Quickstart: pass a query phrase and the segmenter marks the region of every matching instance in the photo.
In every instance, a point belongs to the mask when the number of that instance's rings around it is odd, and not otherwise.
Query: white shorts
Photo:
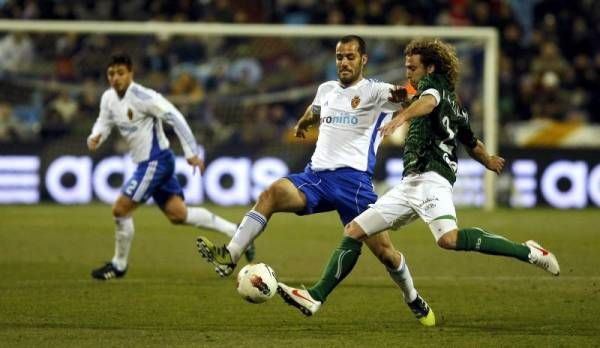
[[[390,228],[396,229],[408,224],[418,217],[428,224],[432,233],[437,241],[443,234],[457,228],[456,212],[452,196],[452,185],[444,178],[435,172],[409,175],[403,178],[400,183],[382,196],[364,212],[354,219],[363,230],[369,236]]]

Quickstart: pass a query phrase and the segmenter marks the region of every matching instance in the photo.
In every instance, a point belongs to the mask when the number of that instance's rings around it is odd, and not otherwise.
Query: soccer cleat
[[[556,276],[558,276],[560,272],[560,268],[557,260],[554,254],[544,248],[536,242],[532,240],[529,240],[524,243],[530,250],[529,258],[529,262],[547,271]]]
[[[91,276],[96,279],[103,280],[109,280],[115,278],[119,278],[123,277],[126,273],[127,269],[120,271],[114,266],[112,262],[108,262],[100,268],[95,269],[91,272]]]
[[[316,313],[319,309],[322,303],[312,298],[308,291],[304,289],[298,289],[288,286],[283,283],[279,282],[277,290],[278,294],[282,297],[285,302],[297,308],[306,316],[310,316]]]
[[[426,302],[418,293],[416,299],[411,302],[407,304],[410,309],[422,325],[430,327],[431,326],[435,326],[436,322],[434,313]]]
[[[215,271],[219,276],[224,277],[228,276],[232,273],[236,266],[236,265],[233,261],[231,256],[225,245],[221,247],[217,247],[209,240],[205,237],[199,236],[197,239],[197,246],[198,250],[202,257],[206,259],[207,262],[212,263],[215,267]]]
[[[256,253],[256,248],[254,244],[255,243],[251,243],[246,249],[244,253],[244,254],[246,258],[249,263],[253,261],[255,259]]]

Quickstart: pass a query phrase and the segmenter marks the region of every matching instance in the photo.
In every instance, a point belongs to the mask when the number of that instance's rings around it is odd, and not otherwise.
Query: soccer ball
[[[271,267],[263,263],[259,263],[257,264],[249,264],[243,267],[238,274],[237,279],[237,291],[246,301],[253,303],[262,303],[273,297],[277,290],[278,285],[275,273]]]

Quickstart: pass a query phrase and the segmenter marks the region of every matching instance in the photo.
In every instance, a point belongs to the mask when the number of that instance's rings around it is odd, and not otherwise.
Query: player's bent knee
[[[283,190],[275,183],[269,187],[259,195],[257,202],[257,204],[264,205],[262,206],[272,207],[275,205],[277,196],[282,194]]]
[[[168,214],[167,217],[168,219],[172,224],[177,225],[184,224],[186,220],[186,217],[181,215],[182,214]]]
[[[127,216],[128,214],[129,216],[129,211],[125,208],[119,205],[114,205],[112,208],[112,213],[113,217],[118,218],[122,218]]]
[[[457,231],[458,230],[453,230],[443,234],[437,241],[438,246],[439,246],[444,249],[451,250],[452,250],[456,249]]]
[[[274,210],[274,192],[269,189],[267,189],[260,194],[255,205],[254,209],[264,214],[265,215],[270,215]]]
[[[366,240],[367,236],[360,226],[354,221],[352,221],[346,225],[344,231],[345,236],[348,237],[361,241]]]

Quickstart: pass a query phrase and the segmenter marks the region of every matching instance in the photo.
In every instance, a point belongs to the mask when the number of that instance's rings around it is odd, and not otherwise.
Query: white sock
[[[204,208],[198,207],[188,207],[187,211],[187,215],[185,223],[192,226],[209,229],[220,232],[227,235],[227,236],[231,237],[236,233],[237,225],[231,222],[220,217],[215,214]]]
[[[127,262],[132,240],[134,235],[134,228],[133,219],[130,215],[129,217],[115,218],[116,227],[115,232],[115,253],[111,263],[120,271],[124,271],[127,267]]]
[[[267,223],[267,219],[260,213],[254,210],[250,210],[239,225],[235,234],[227,246],[227,248],[231,255],[234,263],[237,263],[241,255],[246,249],[258,236],[264,229]]]
[[[412,277],[405,259],[404,255],[401,254],[402,259],[400,265],[397,270],[391,269],[386,267],[391,277],[394,281],[401,289],[403,293],[405,300],[407,303],[411,302],[415,300],[417,296],[417,292],[414,286]]]

